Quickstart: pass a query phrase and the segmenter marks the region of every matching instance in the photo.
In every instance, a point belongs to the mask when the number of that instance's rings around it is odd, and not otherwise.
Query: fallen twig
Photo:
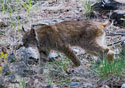
[[[121,43],[124,41],[125,41],[125,40],[121,40],[116,42],[115,42],[111,44],[106,45],[109,46],[111,46],[116,44]]]
[[[111,33],[106,36],[114,36],[118,35],[125,36],[125,33]]]
[[[108,46],[110,46],[123,42],[121,41],[117,41],[117,42],[110,44],[106,45]]]

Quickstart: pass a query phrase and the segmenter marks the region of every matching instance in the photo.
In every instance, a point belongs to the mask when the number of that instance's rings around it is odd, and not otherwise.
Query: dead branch
[[[106,36],[114,36],[118,35],[125,36],[125,33],[111,33]]]
[[[123,41],[118,41],[111,44],[106,45],[108,46],[111,46],[122,42]]]
[[[116,42],[115,42],[111,44],[106,45],[108,46],[111,46],[116,44],[124,42],[125,40],[121,40]]]

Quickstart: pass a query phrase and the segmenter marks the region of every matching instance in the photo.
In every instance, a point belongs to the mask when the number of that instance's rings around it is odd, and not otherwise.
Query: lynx
[[[25,33],[22,40],[23,42],[23,46],[27,47],[25,48],[32,47],[33,47],[39,51],[40,57],[40,62],[43,63],[44,63],[47,58],[47,57],[49,54],[50,50],[55,50],[63,53],[72,61],[75,66],[80,66],[81,63],[77,56],[76,56],[71,48],[71,46],[78,46],[84,49],[86,52],[96,56],[100,55],[102,56],[105,52],[106,57],[109,61],[113,60],[114,56],[114,52],[107,47],[105,43],[105,34],[104,29],[107,24],[104,24],[99,22],[95,22],[87,20],[83,20],[85,21],[65,21],[58,24],[52,25],[45,25],[38,28],[35,30],[32,26],[31,29],[29,32],[25,32]]]

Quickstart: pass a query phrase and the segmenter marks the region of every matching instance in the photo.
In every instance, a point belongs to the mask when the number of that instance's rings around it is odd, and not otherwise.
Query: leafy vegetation
[[[28,15],[30,13],[32,2],[32,0],[27,0],[27,2],[23,2],[23,4],[22,4],[24,8],[28,11]]]
[[[96,70],[95,68],[94,71],[98,76],[108,78],[116,76],[125,76],[125,56],[120,56],[119,58],[115,58],[115,60],[111,62],[110,62],[104,57],[103,56],[103,61],[101,61],[100,65],[96,64],[93,64],[96,66]]]
[[[87,19],[91,18],[91,17],[93,13],[94,9],[91,5],[90,0],[84,0],[83,5],[83,7],[85,11],[85,16]]]
[[[8,88],[4,86],[4,85],[3,83],[1,86],[0,84],[0,88]]]
[[[19,88],[25,88],[26,86],[26,82],[23,78],[22,80],[20,80],[19,84]]]
[[[0,52],[0,75],[2,72],[2,68],[3,68],[1,64],[1,62],[3,62],[7,61],[8,54],[4,54],[3,52]]]
[[[49,63],[45,66],[50,70],[46,73],[45,73],[48,79],[49,84],[55,83],[58,84],[65,85],[69,83],[70,81],[70,75],[68,74],[67,73],[68,68],[71,66],[72,66],[72,64],[71,60],[67,59],[69,58],[64,57],[60,59],[57,60],[59,61],[54,60],[56,61],[48,62]]]

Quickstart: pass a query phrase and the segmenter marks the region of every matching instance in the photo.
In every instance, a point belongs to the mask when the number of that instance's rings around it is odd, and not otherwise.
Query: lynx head
[[[31,57],[37,59],[40,57],[39,54],[38,47],[39,49],[39,43],[37,37],[37,35],[34,28],[32,26],[30,31],[26,32],[24,28],[22,26],[23,34],[23,39],[22,37],[23,46],[28,49],[30,49],[31,52],[34,53],[34,57]]]
[[[37,37],[37,35],[34,28],[32,27],[31,26],[31,30],[28,32],[27,33],[23,27],[22,28],[24,32],[23,39],[22,37],[23,46],[27,48],[32,47],[39,47],[39,43]]]

